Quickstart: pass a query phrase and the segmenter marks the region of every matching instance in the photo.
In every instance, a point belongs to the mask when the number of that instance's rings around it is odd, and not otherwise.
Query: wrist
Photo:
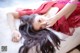
[[[16,29],[12,29],[12,32],[17,31],[19,30]]]

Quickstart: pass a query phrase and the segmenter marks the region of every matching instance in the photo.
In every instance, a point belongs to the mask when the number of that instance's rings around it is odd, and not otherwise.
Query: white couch
[[[56,53],[66,53],[74,48],[80,44],[80,27],[78,28],[76,28],[74,34],[73,35],[68,37],[68,38],[65,39],[65,41],[61,41],[61,43],[60,50],[57,50]]]

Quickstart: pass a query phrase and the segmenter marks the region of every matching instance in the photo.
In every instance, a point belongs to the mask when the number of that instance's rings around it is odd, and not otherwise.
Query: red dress
[[[70,31],[70,27],[71,28],[75,29],[73,28],[78,27],[80,26],[80,4],[79,6],[80,3],[78,3],[78,5],[75,11],[70,15],[68,19],[67,20],[63,14],[63,17],[60,18],[53,26],[54,27],[50,27],[53,29],[60,32],[70,35],[72,35],[74,30]],[[33,14],[37,14],[35,13],[40,14],[44,14],[52,7],[58,7],[60,11],[63,7],[64,7],[69,0],[65,0],[67,1],[64,0],[63,1],[59,1],[56,3],[52,2],[54,1],[44,3],[37,9],[34,10],[30,9],[24,9],[20,11],[18,11],[21,16],[25,14],[29,14],[27,15]]]

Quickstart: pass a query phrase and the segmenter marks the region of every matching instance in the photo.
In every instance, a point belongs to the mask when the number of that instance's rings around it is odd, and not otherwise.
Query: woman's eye
[[[38,22],[41,22],[41,20],[38,20]]]

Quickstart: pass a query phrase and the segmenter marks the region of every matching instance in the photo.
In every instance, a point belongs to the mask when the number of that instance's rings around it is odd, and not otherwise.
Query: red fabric
[[[70,33],[69,29],[69,25],[68,22],[64,16],[56,22],[52,28],[55,30],[62,32],[66,34],[69,34],[70,36],[69,32]],[[67,33],[67,32],[68,32],[69,33]]]
[[[75,27],[73,28],[78,27],[80,26],[80,6],[77,6],[77,9],[73,12],[69,18],[69,19],[66,20],[69,22],[69,26],[71,27]]]
[[[55,4],[52,0],[51,2],[47,2],[42,4],[39,8],[34,10],[30,9],[26,9],[20,10],[18,9],[15,11],[19,12],[20,16],[24,15],[25,14],[29,15],[32,14],[37,14],[35,13],[40,14],[45,14],[51,7],[55,5]]]
[[[66,17],[64,16],[56,22],[52,28],[55,30],[59,31],[66,34],[71,35],[73,34],[73,30],[71,33],[69,29],[69,28],[73,28],[78,27],[80,26],[80,5],[78,5],[76,9],[70,16],[68,19],[64,18]],[[58,1],[57,3],[52,2],[54,1],[50,2],[47,2],[42,4],[39,8],[35,10],[29,9],[25,9],[21,11],[17,11],[19,12],[21,16],[25,14],[29,14],[28,15],[32,14],[36,14],[36,13],[40,14],[44,14],[52,7],[59,7],[57,8],[62,9],[65,5],[67,3],[64,3],[69,1],[70,0],[65,0],[67,1],[63,0],[66,1],[62,3]]]

